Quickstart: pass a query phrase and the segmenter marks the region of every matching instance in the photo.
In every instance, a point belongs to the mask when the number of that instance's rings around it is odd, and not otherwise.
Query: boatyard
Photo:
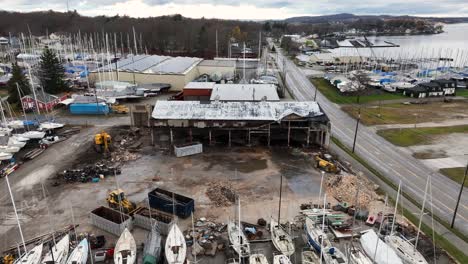
[[[413,35],[417,39],[430,35],[439,41],[445,27],[434,18],[416,18],[374,17],[376,23],[344,13],[317,23],[304,22],[312,17],[284,22],[233,21],[238,25],[220,26],[224,20],[188,19],[179,15],[160,17],[150,28],[131,21],[145,21],[125,16],[105,17],[105,23],[67,11],[63,16],[73,20],[76,15],[88,23],[80,30],[34,33],[36,25],[26,22],[28,34],[16,32],[0,39],[0,76],[6,88],[0,97],[0,264],[84,264],[104,263],[127,264],[186,264],[190,263],[223,264],[387,264],[466,263],[467,195],[463,192],[467,175],[466,156],[468,73],[468,51],[443,47],[429,48],[419,45],[408,51],[406,42],[390,35]],[[178,31],[178,36],[154,39],[163,31]],[[120,33],[114,29],[123,19],[129,28]],[[7,32],[0,22],[0,34]]]

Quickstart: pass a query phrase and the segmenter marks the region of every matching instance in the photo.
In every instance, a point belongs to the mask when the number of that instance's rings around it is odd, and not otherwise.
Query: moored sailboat
[[[181,231],[175,222],[170,228],[165,245],[165,254],[168,264],[183,264],[185,261],[187,248],[185,239]]]
[[[42,253],[43,248],[43,244],[41,242],[40,244],[36,246],[32,249],[23,255],[18,259],[13,263],[15,264],[38,264],[40,261]]]
[[[117,264],[131,264],[135,263],[136,257],[136,244],[133,236],[127,228],[125,228],[117,242],[114,251],[114,263]]]
[[[68,255],[69,251],[69,235],[67,234],[55,245],[47,253],[43,259],[41,264],[64,264],[67,260]]]
[[[87,263],[89,248],[88,239],[84,238],[71,253],[67,260],[66,264],[85,264]]]
[[[272,238],[272,241],[276,249],[282,253],[283,255],[288,256],[292,255],[295,251],[295,247],[291,237],[274,219],[271,219],[270,224],[270,230]]]

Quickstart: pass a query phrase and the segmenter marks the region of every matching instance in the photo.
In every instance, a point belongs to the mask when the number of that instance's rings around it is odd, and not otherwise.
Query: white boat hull
[[[17,136],[18,136],[30,139],[42,139],[45,135],[46,134],[45,132],[35,131],[29,131],[21,134],[17,134]]]
[[[168,264],[184,264],[186,257],[186,250],[187,252],[186,242],[182,232],[176,224],[173,224],[170,228],[167,238],[165,246],[165,253]]]
[[[361,245],[365,252],[370,258],[370,259],[379,264],[402,264],[400,257],[396,254],[394,250],[378,237],[374,230],[371,229],[362,235],[360,239]],[[377,252],[376,249],[376,244],[377,246]]]
[[[288,257],[284,255],[278,255],[274,256],[273,260],[273,264],[292,264],[292,263]]]
[[[40,263],[42,251],[43,249],[43,245],[41,242],[41,244],[28,251],[27,253],[20,258],[15,261],[14,264],[36,264]]]
[[[269,264],[267,259],[265,255],[261,254],[254,254],[249,257],[249,264]]]
[[[275,220],[271,219],[270,226],[270,230],[272,238],[272,241],[276,249],[282,253],[283,255],[288,256],[292,255],[295,251],[295,247],[290,235],[278,224]]]
[[[228,224],[228,234],[230,242],[233,248],[236,252],[236,253],[242,257],[248,257],[250,253],[250,246],[248,241],[244,233],[240,230],[238,224],[232,221],[231,221]]]
[[[127,228],[125,228],[116,244],[114,251],[114,263],[117,264],[131,264],[135,263],[136,257],[136,243],[133,236]]]
[[[0,152],[0,160],[10,160],[13,156],[11,153]]]
[[[419,251],[415,250],[413,245],[409,242],[398,236],[392,235],[385,237],[385,239],[386,243],[393,249],[402,260],[404,264],[425,264],[429,263],[426,260]]]
[[[50,249],[45,256],[42,261],[42,264],[64,264],[67,260],[68,255],[69,251],[69,236],[68,234],[62,238],[52,249],[52,255]]]
[[[87,240],[85,237],[72,252],[68,258],[66,264],[87,264],[89,245]]]
[[[64,124],[60,123],[50,122],[44,122],[40,124],[39,129],[42,130],[52,130],[64,127]]]

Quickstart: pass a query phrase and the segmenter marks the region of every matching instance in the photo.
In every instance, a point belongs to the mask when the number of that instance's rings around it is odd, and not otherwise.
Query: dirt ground
[[[229,182],[240,196],[243,220],[256,223],[259,217],[267,218],[277,215],[280,176],[283,175],[283,196],[282,217],[292,220],[297,213],[301,203],[311,202],[314,197],[318,197],[320,181],[320,174],[312,165],[309,159],[296,156],[290,149],[244,148],[210,148],[202,154],[190,157],[178,158],[163,151],[158,151],[149,146],[142,148],[139,159],[125,163],[122,167],[122,174],[115,177],[109,177],[98,183],[74,183],[51,186],[56,181],[53,177],[61,170],[72,167],[78,162],[88,162],[98,160],[99,154],[90,151],[91,137],[100,128],[88,128],[73,140],[59,143],[47,150],[47,154],[24,165],[10,177],[13,187],[15,199],[19,211],[24,236],[29,238],[72,223],[79,224],[79,232],[102,233],[89,224],[89,211],[106,204],[105,198],[108,191],[117,187],[124,189],[130,200],[137,202],[144,201],[149,191],[157,187],[161,187],[194,198],[196,202],[195,217],[206,217],[215,221],[225,222],[234,216],[234,206],[216,207],[206,194],[209,182]],[[0,248],[5,248],[16,241],[20,241],[9,196],[3,191],[1,202]],[[41,183],[44,183],[47,198],[44,198]],[[66,148],[69,143],[82,150],[78,151],[73,148]],[[182,225],[189,225],[188,221],[182,221]]]

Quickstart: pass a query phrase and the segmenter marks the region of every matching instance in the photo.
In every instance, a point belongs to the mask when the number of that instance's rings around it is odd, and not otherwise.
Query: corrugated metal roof
[[[201,58],[189,57],[173,57],[173,58],[166,60],[161,63],[154,66],[146,70],[145,73],[170,74],[183,74],[187,72],[187,71],[195,66],[202,60]]]
[[[122,66],[121,67],[119,62],[119,70],[125,71],[136,72],[141,72],[146,70],[162,62],[171,58],[172,57],[164,56],[148,56],[139,60],[134,63],[130,63]]]
[[[214,82],[190,82],[185,85],[184,89],[213,89],[216,83]]]
[[[222,101],[280,101],[275,85],[269,84],[216,84],[213,89],[210,100],[213,101],[217,100]]]
[[[303,117],[314,117],[323,115],[317,103],[313,101],[303,102],[212,102],[208,104],[197,101],[157,101],[152,114],[152,118],[162,120],[232,120],[269,121],[279,121],[285,117],[294,114]]]
[[[203,61],[199,63],[199,66],[218,67],[236,67],[236,62],[232,60],[203,60]]]

